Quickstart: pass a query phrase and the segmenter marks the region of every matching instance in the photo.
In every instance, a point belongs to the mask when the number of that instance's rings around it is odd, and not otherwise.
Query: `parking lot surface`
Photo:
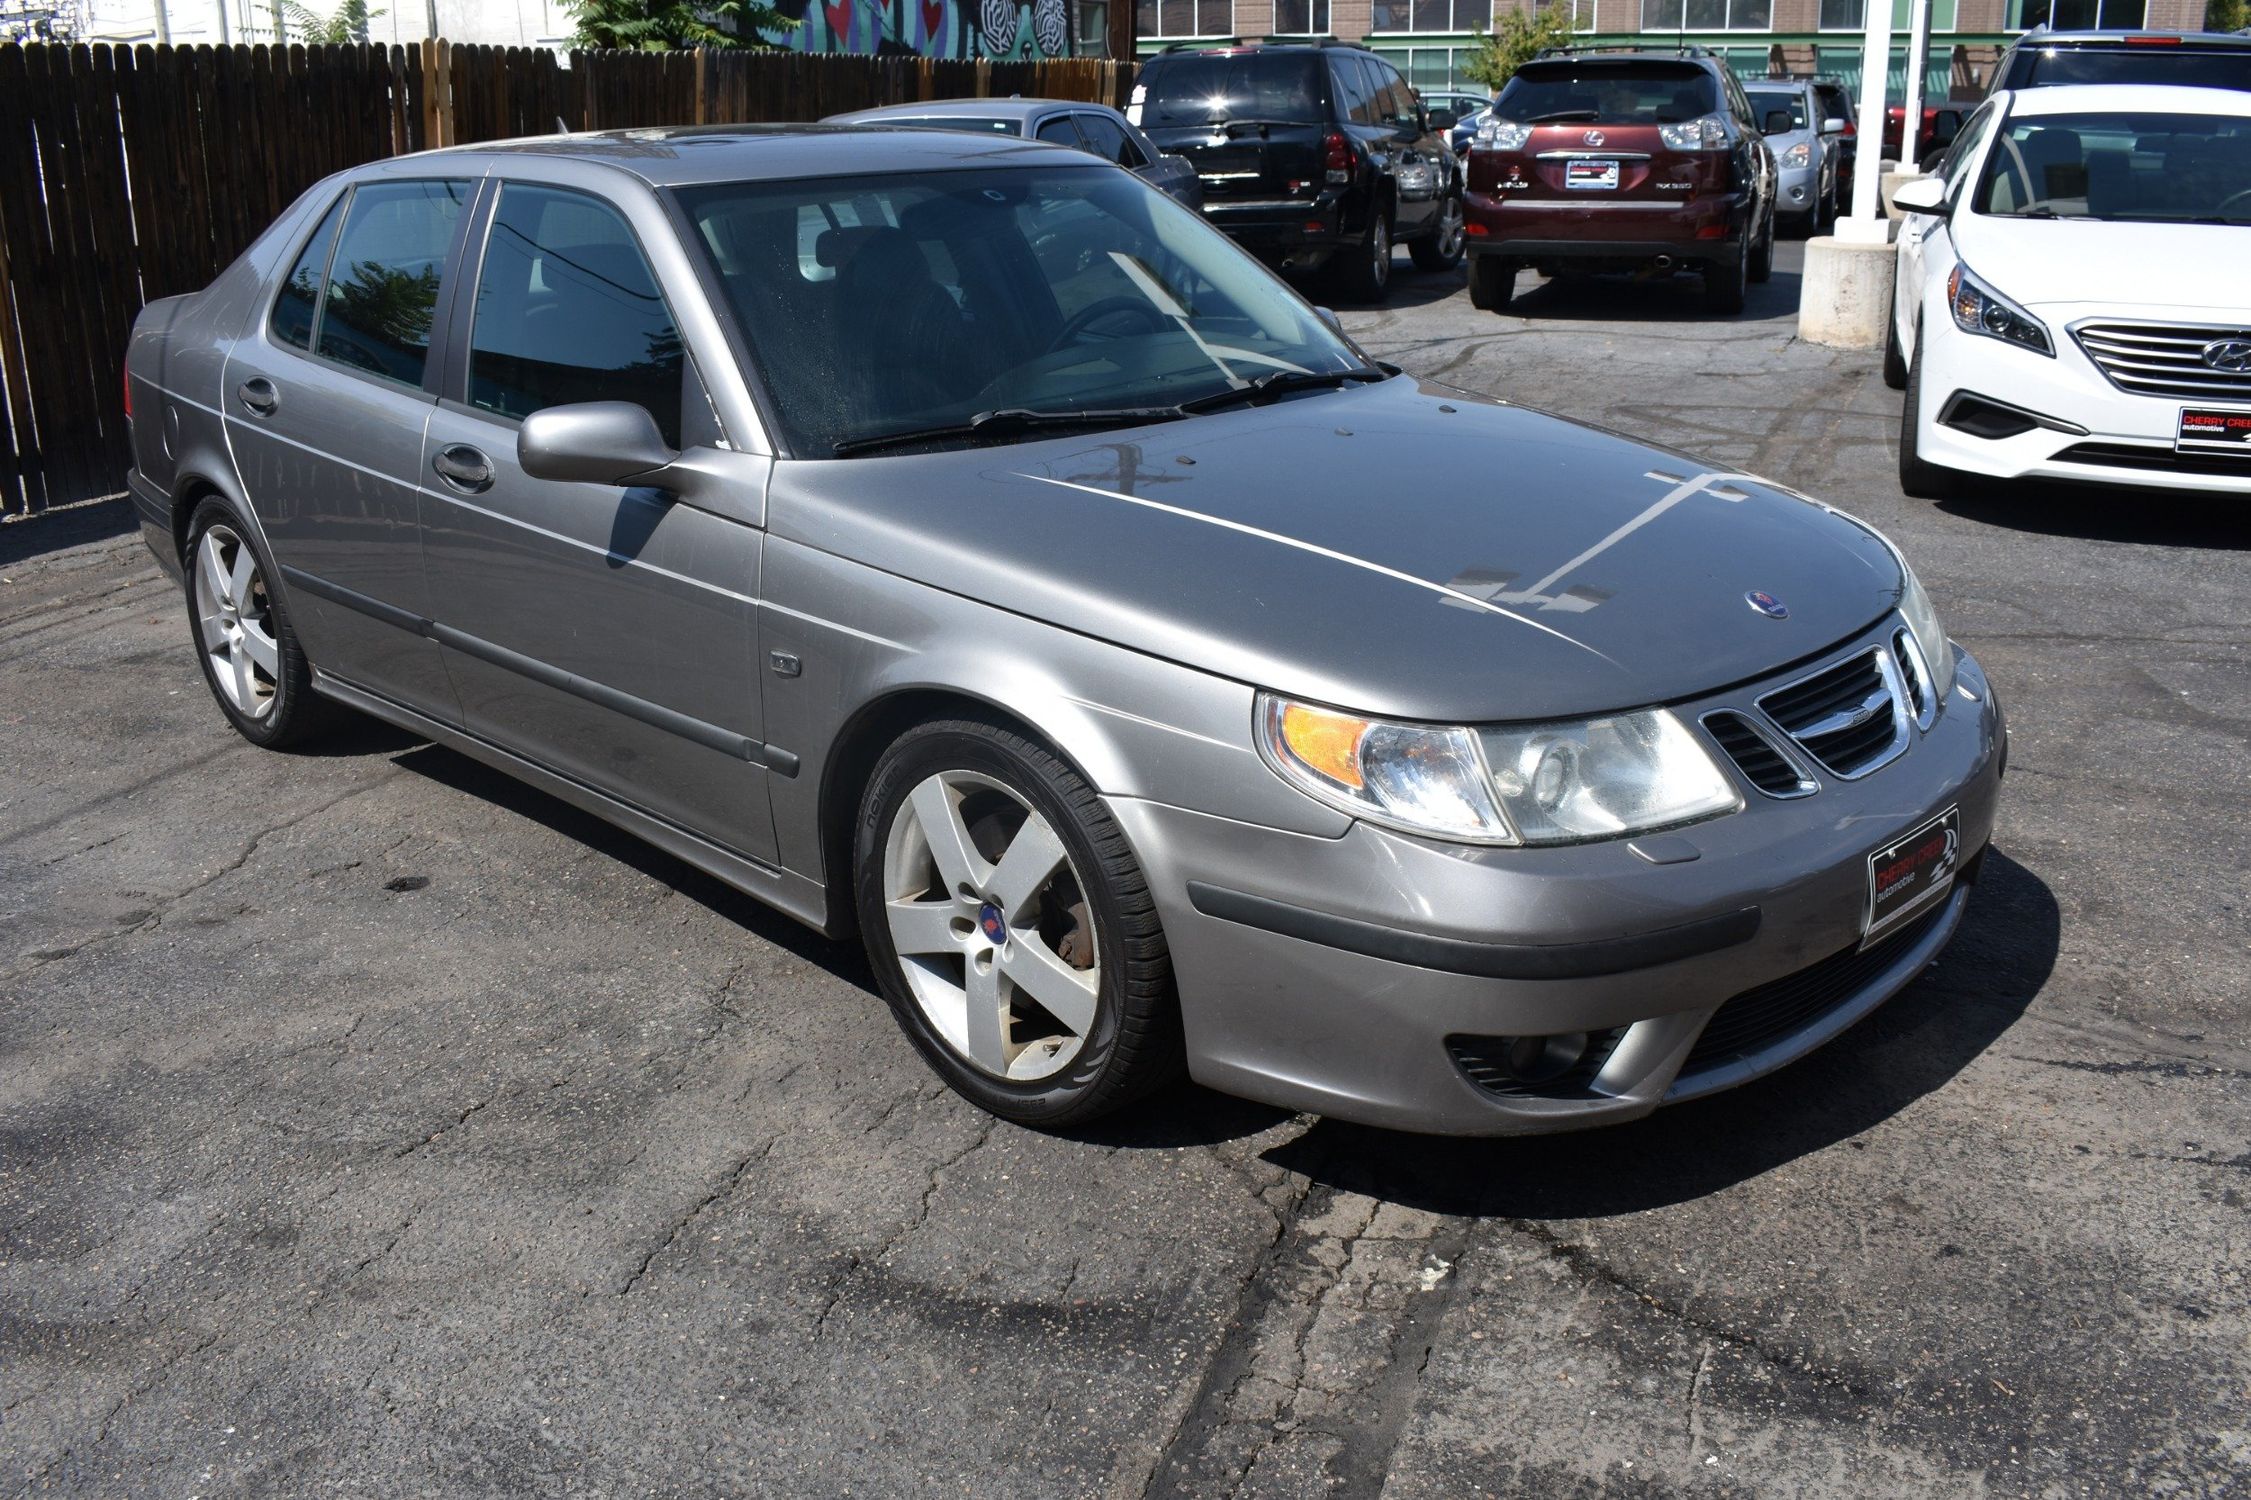
[[[874,996],[861,959],[540,793],[372,724],[308,755],[268,755],[239,742],[207,700],[177,596],[132,538],[28,556],[35,525],[0,532],[0,1486],[0,1494],[969,1494],[973,1495],[2240,1494],[2251,1490],[2251,920],[2251,516],[2191,499],[2025,490],[1938,507],[1901,498],[1891,470],[1898,408],[1873,359],[1795,341],[1797,245],[1740,320],[1707,320],[1692,290],[1605,280],[1527,288],[1510,317],[1472,313],[1460,277],[1401,273],[1390,306],[1343,316],[1377,358],[1773,477],[1867,517],[1899,542],[2008,702],[2015,739],[1996,848],[1954,948],[1901,998],[1806,1062],[1740,1091],[1591,1136],[1452,1143],[1341,1126],[1182,1089],[1123,1121],[1071,1137],[997,1126],[936,1084]]]

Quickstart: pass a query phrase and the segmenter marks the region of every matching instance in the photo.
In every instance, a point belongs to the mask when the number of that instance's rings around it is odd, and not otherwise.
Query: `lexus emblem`
[[[1583,140],[1585,144],[1591,147],[1600,147],[1606,142],[1606,134],[1599,130],[1589,130],[1584,133]]]
[[[1748,605],[1761,615],[1774,619],[1788,618],[1789,611],[1787,606],[1773,594],[1762,590],[1752,590],[1744,596]]]
[[[2251,338],[2231,338],[2214,341],[2205,345],[2201,352],[2202,361],[2214,370],[2230,373],[2251,373]]]

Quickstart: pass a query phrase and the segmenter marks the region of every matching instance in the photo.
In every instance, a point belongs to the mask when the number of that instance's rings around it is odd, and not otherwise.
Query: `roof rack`
[[[1702,58],[1711,58],[1716,55],[1710,48],[1701,44],[1617,44],[1613,43],[1559,46],[1544,48],[1535,54],[1534,61],[1563,57],[1609,54],[1650,54]]]

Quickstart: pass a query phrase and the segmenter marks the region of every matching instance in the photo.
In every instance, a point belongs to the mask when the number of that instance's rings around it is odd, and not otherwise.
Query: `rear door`
[[[1426,228],[1436,217],[1439,197],[1444,190],[1447,164],[1442,142],[1437,137],[1425,138],[1415,97],[1402,76],[1389,63],[1365,54],[1357,60],[1367,74],[1371,88],[1373,120],[1381,134],[1382,150],[1388,156],[1394,189],[1394,218],[1397,233],[1403,235]]]
[[[1313,197],[1323,186],[1323,138],[1328,128],[1327,88],[1321,54],[1307,51],[1178,54],[1152,61],[1139,88],[1140,127],[1160,151],[1185,157],[1195,167],[1207,204]]]
[[[472,178],[397,175],[366,178],[340,196],[301,248],[268,313],[231,350],[223,386],[227,432],[247,495],[272,547],[306,653],[324,670],[445,722],[457,721],[457,706],[436,647],[419,630],[431,607],[419,542],[420,500],[417,485],[425,427],[434,408],[436,377],[431,351],[476,184]]]

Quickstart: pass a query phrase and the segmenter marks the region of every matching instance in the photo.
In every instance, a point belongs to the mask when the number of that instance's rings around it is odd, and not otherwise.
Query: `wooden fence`
[[[442,41],[406,47],[206,47],[0,46],[0,519],[120,491],[126,464],[120,362],[133,317],[146,301],[204,286],[302,191],[327,174],[377,158],[430,147],[568,130],[815,119],[838,111],[926,99],[1017,94],[1124,103],[1133,65],[1081,59],[1025,63],[771,53],[573,53],[568,68],[545,49],[452,46]]]

